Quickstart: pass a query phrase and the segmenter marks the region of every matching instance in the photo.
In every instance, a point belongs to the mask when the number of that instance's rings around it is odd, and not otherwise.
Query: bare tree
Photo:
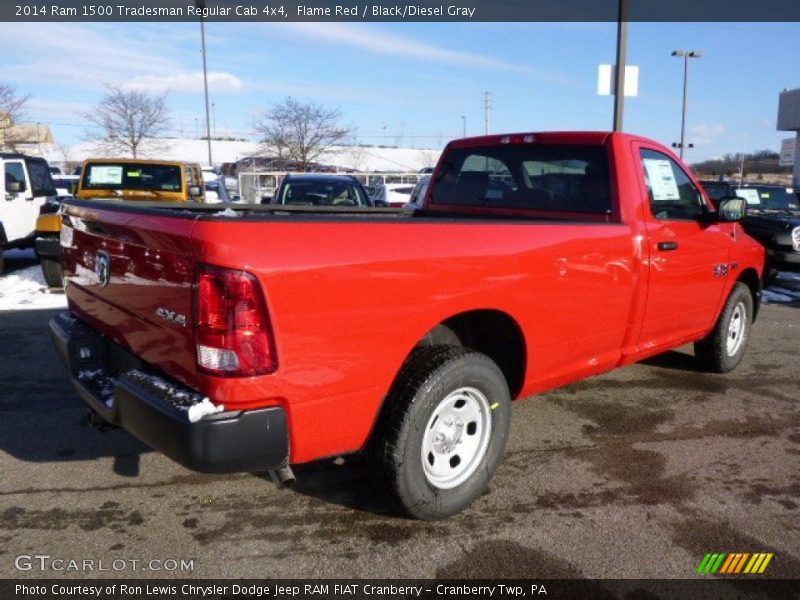
[[[288,160],[294,163],[301,169],[306,169],[322,155],[328,148],[348,140],[353,134],[353,128],[339,124],[342,114],[338,109],[328,108],[314,102],[304,103],[289,97],[258,116],[253,125],[261,140],[275,155],[283,167]]]
[[[19,95],[15,87],[4,83],[0,83],[0,147],[4,147],[8,143],[7,138],[8,130],[24,117],[24,109],[26,104],[30,97],[29,95]]]
[[[130,153],[134,159],[140,154],[145,140],[155,138],[169,126],[169,111],[165,95],[156,95],[137,90],[128,90],[113,86],[108,86],[107,92],[93,110],[83,115],[85,119],[102,130],[103,138],[101,145],[105,151]]]

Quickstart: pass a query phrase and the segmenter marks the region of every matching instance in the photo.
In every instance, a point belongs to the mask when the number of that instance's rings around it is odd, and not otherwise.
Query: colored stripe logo
[[[774,556],[773,553],[706,553],[696,571],[700,574],[763,574]]]

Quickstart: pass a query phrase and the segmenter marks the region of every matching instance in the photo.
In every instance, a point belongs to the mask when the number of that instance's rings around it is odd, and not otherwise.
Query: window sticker
[[[761,199],[759,195],[758,190],[750,188],[745,189],[741,188],[735,190],[735,196],[741,197],[745,199],[748,205],[761,205]]]
[[[128,178],[137,178],[141,177],[141,171],[139,170],[134,170],[132,171],[127,171],[126,175],[127,175]]]
[[[89,175],[89,185],[120,185],[122,182],[123,170],[123,166],[92,166]]]
[[[652,191],[654,201],[671,201],[680,200],[679,192],[673,169],[669,160],[644,158],[643,161]]]

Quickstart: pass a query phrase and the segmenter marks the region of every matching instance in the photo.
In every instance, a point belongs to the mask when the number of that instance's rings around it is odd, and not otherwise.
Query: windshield
[[[369,206],[370,202],[358,184],[351,181],[341,181],[323,180],[319,181],[303,180],[287,182],[277,203],[282,204],[336,206]]]
[[[146,190],[153,191],[180,192],[182,188],[181,168],[177,165],[127,163],[118,162],[88,164],[84,170],[81,187],[85,190],[99,189],[108,190]]]
[[[777,187],[755,187],[751,188],[740,188],[736,190],[736,195],[746,199],[749,210],[796,210],[800,209],[798,198],[795,192],[792,188]]]

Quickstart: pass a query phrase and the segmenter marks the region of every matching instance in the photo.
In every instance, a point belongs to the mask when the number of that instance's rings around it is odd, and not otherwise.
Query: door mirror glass
[[[744,198],[736,196],[727,196],[722,198],[718,202],[718,217],[720,222],[733,222],[741,220],[746,215],[747,209],[747,202]]]
[[[6,189],[8,193],[15,194],[24,191],[24,184],[18,181],[11,181],[6,183]]]
[[[190,186],[189,186],[188,190],[191,197],[198,197],[202,195],[202,191],[200,187],[201,186],[194,185]]]

